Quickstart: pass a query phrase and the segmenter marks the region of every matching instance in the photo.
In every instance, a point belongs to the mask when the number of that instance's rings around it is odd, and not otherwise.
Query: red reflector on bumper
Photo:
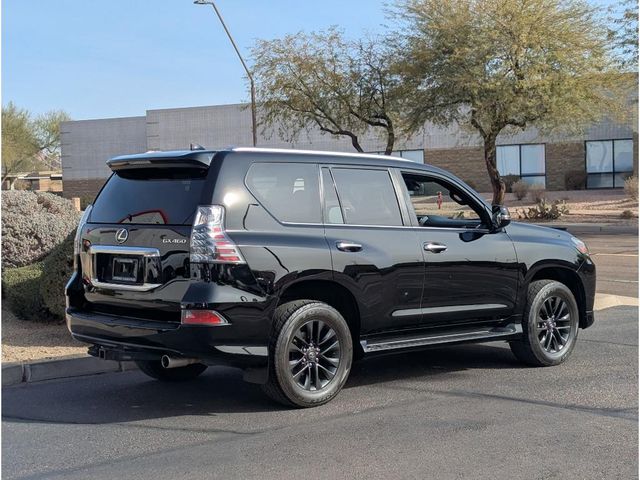
[[[226,325],[230,323],[226,319],[216,312],[211,310],[182,310],[181,321],[182,324],[199,325]]]

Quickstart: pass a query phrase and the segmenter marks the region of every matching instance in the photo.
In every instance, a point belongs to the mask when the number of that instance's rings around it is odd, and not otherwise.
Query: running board
[[[441,344],[480,340],[478,341],[499,339],[505,337],[510,337],[522,333],[522,326],[519,324],[511,324],[505,327],[485,329],[478,329],[454,333],[444,333],[428,335],[395,336],[372,341],[364,340],[360,342],[365,353],[389,350],[408,348]]]

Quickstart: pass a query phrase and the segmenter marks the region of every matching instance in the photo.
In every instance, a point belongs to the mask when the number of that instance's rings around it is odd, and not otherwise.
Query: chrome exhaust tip
[[[167,355],[163,355],[161,358],[161,363],[162,367],[166,369],[177,368],[186,366],[197,363],[201,362],[197,359],[193,358],[171,357]]]

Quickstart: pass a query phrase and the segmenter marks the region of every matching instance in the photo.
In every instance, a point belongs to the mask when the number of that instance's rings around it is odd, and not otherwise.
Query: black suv
[[[474,191],[451,174],[430,166],[383,156],[239,148],[222,151],[155,152],[113,158],[107,162],[113,173],[84,215],[76,235],[76,271],[66,287],[68,327],[74,338],[90,344],[89,353],[102,359],[134,360],[144,373],[159,380],[186,380],[200,375],[208,365],[228,364],[245,368],[245,380],[263,384],[266,394],[285,404],[306,407],[328,403],[347,381],[353,360],[381,352],[461,342],[507,341],[516,357],[531,366],[554,366],[566,360],[575,346],[579,329],[592,325],[596,270],[584,243],[564,231],[510,222],[507,208],[489,205]]]

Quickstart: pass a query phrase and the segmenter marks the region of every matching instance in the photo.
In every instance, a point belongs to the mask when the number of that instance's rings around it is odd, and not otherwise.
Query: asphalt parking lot
[[[573,229],[570,231],[587,243],[597,268],[597,293],[602,293],[632,297],[638,297],[638,239],[637,232],[621,231],[615,228],[606,233],[596,234]]]
[[[127,479],[274,478],[434,478],[585,479],[638,478],[638,309],[618,306],[598,313],[596,326],[580,333],[579,343],[568,363],[555,368],[533,369],[519,366],[504,343],[452,347],[373,359],[356,365],[345,390],[329,405],[307,410],[285,410],[268,401],[257,386],[245,384],[235,369],[213,368],[198,380],[177,386],[153,382],[136,371],[9,387],[3,390],[2,462],[3,478]]]

